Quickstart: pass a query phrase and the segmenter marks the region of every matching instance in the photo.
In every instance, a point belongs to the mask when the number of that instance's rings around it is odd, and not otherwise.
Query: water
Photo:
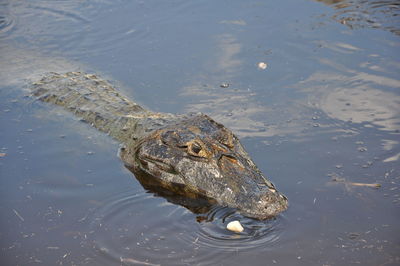
[[[2,265],[353,265],[400,265],[400,242],[400,186],[400,101],[399,4],[395,1],[150,1],[14,1],[8,0],[0,2],[0,198],[0,241]],[[216,206],[196,214],[166,198],[148,193],[123,165],[117,155],[118,143],[56,107],[38,102],[26,96],[28,84],[46,71],[92,71],[110,80],[125,94],[152,110],[178,113],[203,111],[235,131],[258,166],[289,199],[290,209],[272,220],[258,221],[243,217],[229,209]],[[227,222],[240,219],[246,230],[238,235],[225,230]],[[354,186],[354,182],[366,184],[380,183],[380,188]],[[266,69],[257,68],[260,61],[268,64]]]

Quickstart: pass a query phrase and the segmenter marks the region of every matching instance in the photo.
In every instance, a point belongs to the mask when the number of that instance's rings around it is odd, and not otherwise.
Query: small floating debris
[[[243,227],[239,221],[235,220],[236,221],[232,221],[228,223],[226,228],[231,231],[234,232],[238,233],[243,232],[244,228]]]
[[[367,148],[365,147],[358,147],[357,151],[358,150],[360,152],[366,152],[367,150]]]
[[[137,260],[133,258],[126,258],[120,257],[120,262],[126,264],[133,264],[131,265],[135,264],[135,265],[137,264],[151,266],[160,266],[160,264],[155,264],[144,261]]]
[[[14,209],[13,210],[14,212],[19,219],[23,222],[25,221],[23,217]]]
[[[358,186],[369,187],[373,188],[377,188],[377,189],[381,187],[381,184],[377,183],[366,183],[354,182],[346,181],[344,178],[334,177],[332,179],[333,182],[343,183],[347,185]]]
[[[3,157],[7,156],[6,155],[6,153],[0,153],[0,158]]]
[[[228,83],[223,83],[219,86],[222,88],[227,88],[231,85]]]
[[[350,185],[357,186],[362,186],[376,188],[380,188],[381,186],[381,184],[377,183],[361,183],[353,182],[349,182]]]
[[[348,238],[352,240],[356,239],[361,235],[359,233],[353,232],[348,234]]]
[[[262,70],[265,70],[267,68],[267,64],[265,62],[262,62],[258,63],[258,68]]]
[[[242,26],[246,26],[247,25],[245,21],[243,20],[224,20],[219,22],[222,24],[230,24]]]

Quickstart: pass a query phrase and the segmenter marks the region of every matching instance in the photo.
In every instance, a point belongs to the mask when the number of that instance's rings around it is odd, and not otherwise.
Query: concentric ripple
[[[4,7],[4,10],[0,10],[0,38],[2,38],[5,36],[7,36],[10,31],[14,28],[15,24],[15,20],[11,14],[6,14],[4,11],[5,10],[7,10],[5,6],[0,4],[0,9],[3,9]]]
[[[278,242],[283,231],[285,221],[282,217],[265,221],[259,221],[244,217],[229,208],[214,206],[207,214],[194,214],[183,207],[167,202],[164,198],[156,197],[152,193],[138,192],[126,192],[107,200],[98,208],[93,211],[87,218],[90,228],[88,236],[89,245],[95,248],[96,258],[104,263],[117,262],[127,264],[160,265],[167,258],[183,264],[212,264],[223,259],[227,252],[252,249],[265,250],[273,246]],[[245,229],[242,233],[234,233],[227,230],[225,225],[233,220],[240,220]]]
[[[271,246],[275,243],[278,242],[283,231],[285,220],[283,216],[263,221],[256,220],[245,217],[241,215],[229,208],[216,206],[209,214],[213,216],[213,222],[205,222],[200,224],[200,230],[198,231],[196,240],[199,245],[226,250],[226,251],[253,249],[257,247],[266,247]],[[237,220],[244,226],[244,231],[240,233],[234,233],[227,230],[226,227],[228,223]]]

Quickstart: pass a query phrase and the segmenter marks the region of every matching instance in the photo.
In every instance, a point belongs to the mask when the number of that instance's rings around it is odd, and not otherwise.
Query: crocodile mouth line
[[[172,165],[166,163],[159,159],[148,156],[142,156],[138,158],[141,166],[145,169],[148,169],[148,164],[151,163],[156,166],[161,170],[168,173],[175,174],[175,175],[178,174],[178,173]]]

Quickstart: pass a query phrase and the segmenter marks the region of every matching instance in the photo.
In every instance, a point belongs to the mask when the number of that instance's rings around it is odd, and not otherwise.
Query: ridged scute
[[[119,93],[110,83],[100,78],[93,74],[88,74],[81,72],[70,72],[62,74],[52,72],[46,75],[32,86],[32,92],[39,100],[52,103],[58,105],[71,112],[101,131],[110,135],[119,141],[125,143],[133,139],[139,138],[147,126],[152,124],[156,124],[157,120],[166,119],[173,120],[176,116],[169,114],[165,114],[155,113],[148,111]],[[150,122],[143,125],[145,120],[152,120]]]

